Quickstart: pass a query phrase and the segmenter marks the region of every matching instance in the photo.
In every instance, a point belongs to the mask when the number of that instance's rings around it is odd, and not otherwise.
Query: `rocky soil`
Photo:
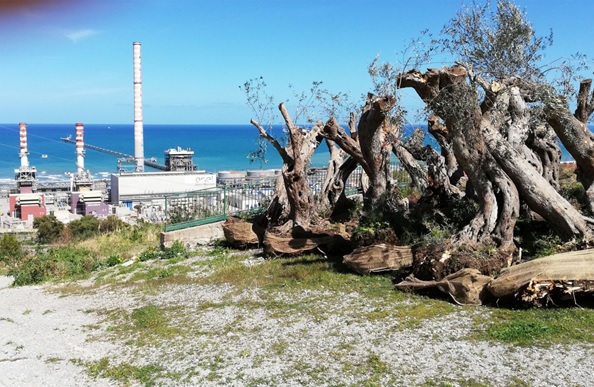
[[[454,312],[418,323],[410,323],[357,293],[338,293],[322,290],[277,292],[272,296],[256,286],[239,292],[233,286],[192,283],[175,283],[155,289],[111,284],[94,287],[92,280],[59,285],[9,287],[7,277],[0,278],[0,386],[107,386],[120,385],[275,386],[322,386],[389,385],[434,386],[441,385],[532,386],[588,386],[594,383],[594,349],[591,345],[535,347],[517,347],[472,339],[473,316],[488,312],[486,308],[456,307]],[[129,313],[147,305],[165,311],[168,317],[167,329],[144,335],[130,327]],[[92,371],[103,360],[113,366],[127,365],[150,373],[150,378],[119,379],[112,374]],[[246,260],[246,267],[258,264],[259,257]],[[209,272],[202,269],[189,275],[208,276]]]

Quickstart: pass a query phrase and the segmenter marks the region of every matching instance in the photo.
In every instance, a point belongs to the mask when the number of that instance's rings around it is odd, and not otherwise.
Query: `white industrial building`
[[[201,171],[182,171],[178,172],[169,171],[165,172],[133,173],[111,174],[111,186],[110,199],[111,203],[116,204],[144,199],[149,199],[170,194],[188,192],[216,187],[216,173],[208,173]]]

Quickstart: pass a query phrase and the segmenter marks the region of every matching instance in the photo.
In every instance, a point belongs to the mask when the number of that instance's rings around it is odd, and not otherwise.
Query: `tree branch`
[[[332,116],[324,126],[322,134],[324,137],[334,141],[348,154],[352,157],[360,164],[367,174],[371,173],[370,167],[364,158],[360,148],[359,143],[349,136],[347,134],[344,129],[340,126],[334,117]]]
[[[282,146],[274,137],[267,133],[267,132],[255,119],[251,119],[250,123],[256,127],[260,133],[260,137],[264,138],[271,143],[276,150],[277,150],[284,162],[292,164],[293,160]]]
[[[580,82],[580,86],[579,91],[577,97],[577,106],[574,115],[579,121],[585,124],[590,116],[594,110],[594,106],[592,102],[594,98],[594,90],[589,99],[589,96],[592,83],[592,79],[585,79]]]

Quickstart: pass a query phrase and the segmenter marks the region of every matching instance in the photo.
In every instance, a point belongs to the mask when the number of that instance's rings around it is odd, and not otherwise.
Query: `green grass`
[[[476,338],[479,339],[512,344],[519,346],[547,346],[555,344],[569,345],[583,343],[594,344],[594,311],[590,309],[575,308],[569,308],[518,310],[496,309],[489,314],[482,317],[477,321]]]
[[[135,309],[130,312],[120,309],[96,311],[105,317],[105,321],[111,324],[107,329],[113,339],[125,341],[127,344],[139,347],[151,344],[156,340],[171,340],[183,333],[182,329],[171,325],[171,319],[168,313],[175,313],[176,307],[163,308],[151,304]]]
[[[127,385],[132,381],[138,381],[144,386],[155,386],[155,378],[162,372],[163,368],[157,365],[146,365],[141,367],[135,366],[127,362],[121,362],[118,364],[114,364],[107,358],[103,358],[99,360],[91,362],[82,362],[82,365],[86,367],[90,375],[95,378],[100,377],[111,379]],[[81,362],[73,361],[76,363],[81,364]]]

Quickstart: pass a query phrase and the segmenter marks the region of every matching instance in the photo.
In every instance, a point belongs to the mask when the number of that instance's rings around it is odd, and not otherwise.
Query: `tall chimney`
[[[134,157],[136,165],[135,172],[144,172],[144,154],[143,131],[142,97],[141,65],[141,56],[140,54],[141,46],[140,42],[134,42],[133,47],[134,96]]]
[[[75,123],[76,133],[76,139],[77,171],[78,174],[84,174],[84,142],[83,137],[84,131],[84,127],[82,123]]]
[[[28,150],[27,141],[27,124],[23,122],[19,123],[20,139],[20,151],[19,155],[21,163],[21,169],[25,169],[29,167],[28,154],[29,154]]]

